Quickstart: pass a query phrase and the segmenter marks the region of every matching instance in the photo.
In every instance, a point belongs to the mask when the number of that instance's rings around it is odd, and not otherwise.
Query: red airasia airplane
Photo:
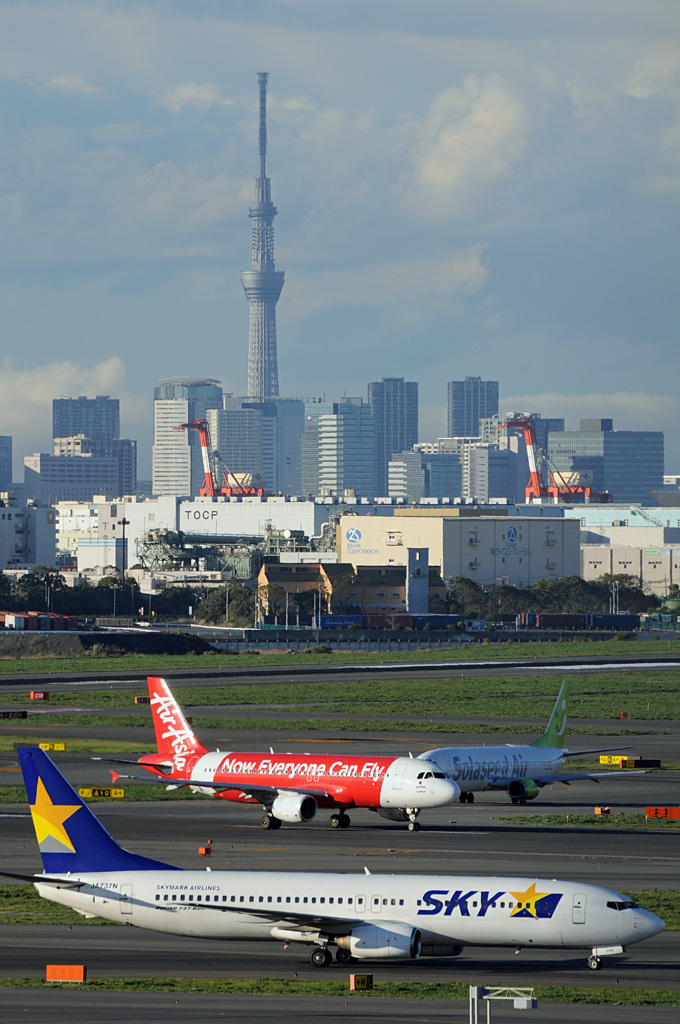
[[[209,751],[198,741],[164,679],[157,677],[147,677],[158,749],[158,754],[145,755],[136,762],[144,767],[172,786],[190,786],[193,791],[210,793],[218,798],[235,802],[262,805],[266,812],[260,821],[263,829],[279,828],[282,822],[296,823],[312,821],[319,807],[339,809],[330,818],[331,828],[347,828],[350,823],[347,808],[368,808],[393,821],[407,821],[410,832],[420,829],[417,817],[421,809],[443,806],[459,799],[459,786],[437,766],[422,759],[398,757],[280,754],[256,752]],[[140,778],[112,773],[113,778]]]

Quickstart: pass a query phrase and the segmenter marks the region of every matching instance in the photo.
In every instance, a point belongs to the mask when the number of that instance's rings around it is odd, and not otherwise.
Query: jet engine
[[[313,819],[317,811],[317,804],[315,799],[309,795],[290,793],[279,794],[271,806],[271,814],[279,820],[291,823],[307,822]]]
[[[421,948],[421,956],[426,957],[449,957],[459,956],[463,951],[464,947],[460,945],[455,945],[447,943],[434,941],[423,941]]]
[[[419,930],[401,923],[386,922],[382,924],[361,924],[347,935],[335,937],[337,947],[348,950],[356,959],[375,958],[379,959],[416,958],[421,954],[421,934]]]
[[[514,780],[507,786],[507,794],[513,800],[531,800],[537,797],[540,791],[540,786],[534,780],[523,778]]]

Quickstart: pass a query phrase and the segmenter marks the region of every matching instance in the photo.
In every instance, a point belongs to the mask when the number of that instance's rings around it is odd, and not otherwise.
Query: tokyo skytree
[[[271,187],[265,164],[267,143],[266,104],[268,73],[258,73],[259,103],[259,143],[260,173],[256,181],[256,200],[248,213],[252,221],[252,255],[251,268],[241,273],[242,283],[250,308],[248,375],[248,397],[259,398],[279,395],[276,325],[276,307],[284,282],[284,272],[275,270],[273,220],[278,211],[271,201]]]

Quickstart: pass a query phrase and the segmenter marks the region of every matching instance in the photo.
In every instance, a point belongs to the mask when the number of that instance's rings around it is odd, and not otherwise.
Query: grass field
[[[387,998],[452,1000],[468,1001],[470,981],[447,982],[375,982],[373,989],[365,992],[350,992],[347,979],[330,979],[308,980],[285,978],[238,979],[166,978],[152,978],[90,979],[77,987],[86,991],[146,991],[178,993],[200,993],[322,997],[336,997],[340,999]],[[595,988],[580,986],[534,986],[534,994],[538,1002],[621,1005],[642,1006],[680,1006],[680,992],[671,990],[633,989],[617,984]],[[49,988],[54,992],[55,985],[36,978],[0,978],[0,988]],[[257,1011],[256,1003],[253,1008],[253,1017]],[[463,968],[459,963],[457,973]]]
[[[376,652],[356,652],[343,649],[333,653],[314,653],[313,648],[314,641],[310,639],[310,653],[281,651],[274,653],[243,652],[239,654],[209,653],[198,655],[123,655],[114,657],[95,654],[73,658],[0,658],[0,675],[68,673],[119,671],[157,674],[172,670],[187,671],[205,669],[240,669],[257,666],[352,664],[459,661],[473,661],[493,659],[512,659],[594,657],[639,654],[680,654],[680,638],[648,641],[628,640],[612,640],[594,641],[577,639],[552,642],[517,643],[509,632],[501,642],[484,641],[431,650],[418,650],[410,652],[391,652],[387,649]]]
[[[680,819],[646,819],[643,814],[636,814],[618,813],[611,815],[579,815],[569,814],[563,815],[536,813],[531,815],[501,816],[492,818],[493,821],[515,825],[552,827],[559,826],[624,829],[642,829],[646,831],[665,830],[680,831]]]

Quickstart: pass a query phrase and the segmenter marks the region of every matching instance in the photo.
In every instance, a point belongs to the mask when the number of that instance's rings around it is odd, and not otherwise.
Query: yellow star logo
[[[74,814],[83,805],[54,805],[41,779],[39,777],[37,785],[35,803],[30,806],[39,847],[48,837],[52,837],[75,853],[75,849],[64,827],[64,822]]]
[[[524,892],[512,892],[510,893],[517,901],[516,907],[512,910],[511,917],[526,910],[533,918],[537,918],[536,905],[537,901],[551,894],[548,893],[536,893],[535,883],[534,883]]]

